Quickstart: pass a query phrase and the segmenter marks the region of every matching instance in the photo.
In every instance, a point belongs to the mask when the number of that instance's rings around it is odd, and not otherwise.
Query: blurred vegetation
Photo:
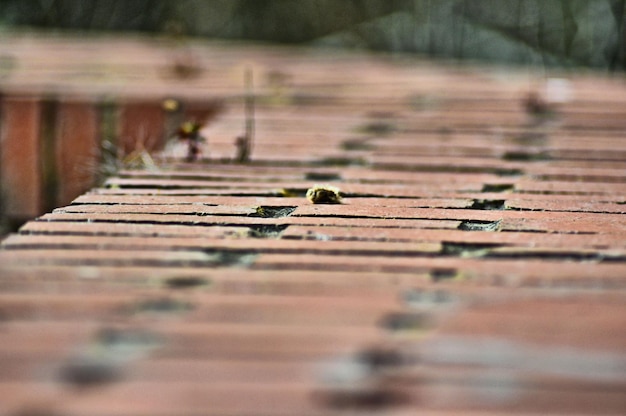
[[[615,70],[626,70],[626,0],[177,0],[0,0],[0,24],[5,28],[65,29],[93,31],[136,31],[217,38],[238,39],[415,53],[444,58],[483,60],[522,64],[553,66],[582,66]]]

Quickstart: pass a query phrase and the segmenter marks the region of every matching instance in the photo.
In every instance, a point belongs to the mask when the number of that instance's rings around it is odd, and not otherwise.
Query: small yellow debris
[[[335,187],[327,185],[315,185],[315,186],[307,190],[306,196],[308,200],[314,204],[341,204],[341,199],[340,190]]]
[[[303,196],[296,189],[282,188],[277,191],[277,192],[280,196],[288,198],[299,197]]]
[[[169,98],[171,99],[165,99],[162,104],[165,111],[173,112],[178,110],[180,106],[180,104],[177,100],[173,99]]]

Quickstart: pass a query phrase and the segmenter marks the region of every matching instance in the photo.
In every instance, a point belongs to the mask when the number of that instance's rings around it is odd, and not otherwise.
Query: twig
[[[237,162],[242,163],[249,162],[253,146],[254,137],[255,117],[254,111],[255,109],[255,100],[253,88],[253,74],[251,69],[247,68],[245,72],[245,87],[246,91],[245,104],[245,129],[244,136],[237,137],[236,144],[238,149]]]

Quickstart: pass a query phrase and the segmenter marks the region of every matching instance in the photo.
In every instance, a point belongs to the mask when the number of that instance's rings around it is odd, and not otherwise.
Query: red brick
[[[291,225],[282,234],[283,238],[287,237],[296,238],[305,238],[317,240],[349,240],[402,241],[423,241],[438,242],[445,241],[473,243],[489,243],[519,246],[566,248],[600,248],[604,247],[625,248],[626,244],[621,233],[584,234],[546,233],[539,233],[519,231],[515,232],[471,232],[447,229],[424,229],[369,227],[339,227],[312,225],[307,226]]]
[[[144,414],[157,412],[163,414],[183,414],[196,413],[200,408],[203,414],[212,415],[234,414],[245,415],[269,414],[264,409],[271,409],[272,414],[297,414],[310,415],[322,414],[323,410],[315,409],[311,399],[311,386],[291,382],[286,383],[262,385],[243,383],[226,383],[214,385],[203,383],[180,382],[176,383],[163,383],[151,381],[119,383],[95,394],[84,395],[61,405],[58,410],[66,414],[82,414],[115,416],[131,414]]]
[[[23,248],[27,250],[31,248],[40,249],[72,249],[117,250],[121,249],[136,250],[164,250],[168,248],[182,250],[244,250],[254,252],[297,252],[346,253],[344,254],[370,252],[377,255],[388,254],[423,254],[439,252],[440,248],[440,243],[355,241],[346,243],[342,241],[289,240],[279,239],[268,239],[259,247],[259,240],[240,233],[229,238],[212,239],[205,237],[164,238],[148,240],[144,237],[110,237],[102,236],[16,235],[8,237],[3,243],[3,248],[14,249]]]
[[[225,215],[207,216],[200,216],[193,214],[171,214],[167,215],[159,214],[127,214],[123,216],[115,214],[108,214],[54,213],[44,215],[39,219],[46,221],[105,222],[121,223],[182,224],[189,226],[228,225],[261,225],[265,224],[278,225],[318,225],[322,224],[338,226],[373,227],[413,228],[452,228],[456,229],[461,221],[452,219],[429,219],[363,218],[357,217],[347,218],[331,216],[325,217],[304,217],[292,216],[280,218],[263,218]]]
[[[564,193],[586,195],[603,195],[602,198],[605,198],[604,195],[611,195],[617,194],[622,195],[626,192],[626,185],[613,183],[577,182],[551,181],[540,181],[528,179],[522,179],[516,185],[516,189],[520,192],[531,192],[548,194],[553,193],[557,194]]]
[[[184,225],[169,224],[165,225],[137,223],[130,223],[82,222],[49,222],[35,221],[25,224],[20,230],[24,233],[61,234],[62,235],[74,234],[79,235],[123,235],[151,237],[196,237],[213,238],[222,236],[242,234],[242,227],[226,226],[196,227]]]
[[[90,102],[64,101],[59,104],[57,119],[57,128],[55,145],[56,155],[57,181],[58,191],[56,205],[61,206],[69,203],[75,198],[88,190],[94,185],[100,162],[100,136],[97,113],[94,104]]]
[[[253,325],[239,324],[241,325],[181,322],[175,327],[165,328],[159,332],[168,341],[158,352],[158,357],[183,357],[205,359],[239,359],[254,357],[260,360],[284,360],[297,358],[306,359],[321,359],[325,356],[353,351],[360,345],[367,345],[382,341],[384,335],[380,329],[373,327],[313,327],[305,326]]]
[[[252,383],[276,384],[291,383],[303,384],[311,382],[310,377],[316,369],[314,364],[307,362],[286,362],[277,361],[269,362],[242,360],[205,360],[201,361],[181,358],[173,359],[158,359],[142,361],[134,365],[130,380],[141,382],[156,380],[168,383],[187,382],[211,384]]]
[[[210,265],[214,262],[210,256],[197,250],[192,251],[186,250],[182,251],[160,250],[145,251],[136,253],[125,250],[111,250],[105,251],[52,249],[45,251],[45,257],[42,257],[42,252],[29,250],[25,251],[19,251],[5,250],[0,253],[0,259],[5,265],[12,264],[36,265],[55,264],[80,265],[81,263],[98,265],[115,264],[128,266],[146,264],[150,264],[155,266],[171,264],[176,265],[186,265],[195,264]]]
[[[119,133],[117,145],[120,150],[126,155],[136,151],[140,151],[145,150],[149,151],[162,148],[165,141],[164,133],[165,121],[165,116],[161,101],[145,101],[147,102],[135,101],[129,101],[121,104],[119,123]]]
[[[96,319],[105,316],[113,317],[122,313],[124,307],[128,306],[132,297],[128,294],[122,297],[118,296],[91,296],[87,297],[82,293],[77,296],[43,294],[38,296],[32,294],[22,295],[13,293],[9,295],[0,295],[0,306],[6,319],[15,320],[36,320],[44,317],[49,320],[75,320]]]
[[[620,298],[608,296],[598,297],[579,297],[557,298],[552,297],[522,300],[523,299],[474,306],[442,326],[442,333],[476,337],[487,334],[501,338],[543,346],[559,346],[566,345],[570,348],[620,353],[626,348],[626,340],[622,335],[621,330],[626,324],[626,308]],[[508,325],[502,325],[503,320]]]
[[[507,208],[514,209],[545,211],[559,211],[582,212],[612,213],[617,214],[626,214],[626,204],[617,204],[613,202],[599,202],[592,200],[582,200],[579,197],[577,201],[562,201],[545,198],[541,200],[530,200],[514,198],[515,199],[507,199],[505,203]]]
[[[20,221],[36,217],[42,213],[43,206],[42,195],[42,179],[40,147],[40,130],[41,126],[40,113],[40,100],[34,97],[22,96],[5,96],[2,101],[2,135],[0,153],[2,159],[0,165],[0,177],[2,181],[2,195],[4,215],[10,218]]]
[[[219,205],[217,206],[206,203],[197,203],[193,204],[165,204],[161,205],[139,204],[127,204],[105,205],[107,204],[74,205],[53,210],[55,214],[62,214],[66,213],[71,214],[77,213],[84,214],[92,213],[125,215],[146,214],[153,214],[157,213],[162,215],[179,214],[185,214],[202,216],[215,215],[240,215],[244,216],[249,215],[256,214],[258,205],[244,206],[233,206]]]

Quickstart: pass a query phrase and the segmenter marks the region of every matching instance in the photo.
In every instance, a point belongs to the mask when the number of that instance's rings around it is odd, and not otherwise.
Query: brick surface
[[[95,185],[96,177],[100,160],[100,135],[98,129],[98,115],[92,103],[84,103],[67,101],[59,104],[57,128],[55,146],[58,188],[56,205],[61,206],[69,204],[75,196],[85,192]]]
[[[33,79],[86,94],[121,93],[130,105],[121,113],[126,136],[143,135],[147,147],[159,147],[178,116],[215,116],[202,133],[208,138],[199,161],[187,164],[168,147],[154,155],[152,169],[121,169],[101,186],[30,222],[0,243],[0,360],[0,413],[11,415],[37,414],[298,415],[346,414],[451,415],[622,414],[626,407],[624,318],[626,313],[625,125],[626,105],[623,83],[597,75],[568,74],[574,99],[558,107],[552,120],[540,120],[524,112],[522,99],[538,81],[511,69],[504,78],[488,70],[356,54],[321,55],[300,49],[198,44],[194,50],[202,67],[194,81],[174,81],[169,54],[136,41],[112,39],[83,48],[69,40],[67,49],[51,39],[17,40],[6,49],[20,57],[24,70],[11,79],[8,88],[42,89]],[[243,56],[255,72],[256,134],[251,163],[234,164],[235,138],[243,133]],[[80,137],[94,114],[60,100],[67,115],[64,149],[80,142],[76,156],[58,152],[68,170],[89,147]],[[116,76],[62,79],[31,64],[40,54],[48,68],[66,72],[73,62],[107,60]],[[304,195],[315,184],[339,187],[342,204],[311,204]],[[171,95],[188,101],[181,114],[165,114],[160,100]],[[41,54],[55,45],[56,53]]]
[[[118,147],[126,155],[136,151],[151,150],[162,148],[165,138],[165,111],[160,101],[151,100],[146,102],[128,102],[123,104],[120,116],[119,139]]]
[[[40,157],[40,101],[35,97],[4,97],[2,101],[2,123],[0,156],[2,160],[0,167],[0,177],[2,181],[2,197],[3,209],[6,216],[18,221],[34,217],[40,214],[43,207],[41,194],[42,182],[42,163]],[[25,170],[21,166],[29,166],[33,168]]]

